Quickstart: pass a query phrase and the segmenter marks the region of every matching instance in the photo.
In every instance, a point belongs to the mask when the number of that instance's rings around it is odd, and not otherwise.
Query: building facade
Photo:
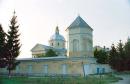
[[[40,44],[36,44],[31,50],[33,58],[17,59],[20,63],[13,72],[14,73],[24,74],[24,75],[28,74],[41,76],[50,75],[68,75],[81,76],[85,76],[91,74],[95,74],[111,72],[112,71],[109,65],[105,64],[98,64],[96,61],[96,60],[93,55],[93,30],[79,15],[66,30],[67,34],[67,49],[65,47],[65,42],[66,42],[63,36],[59,34],[59,29],[60,28],[56,27],[55,34],[51,36],[51,37],[49,41],[49,46],[44,45]],[[46,53],[48,49],[52,49],[56,51],[59,56],[53,57],[47,57],[39,58],[35,58],[35,56],[40,54],[44,54]],[[1,71],[0,69],[0,73],[7,73],[7,71],[6,69],[2,69]],[[65,51],[67,50],[67,52]],[[66,55],[67,54],[67,57]]]
[[[45,55],[46,52],[51,49],[56,52],[57,55],[60,56],[66,56],[66,53],[67,51],[65,47],[65,42],[66,42],[64,37],[59,33],[59,30],[58,25],[55,30],[55,32],[50,38],[49,42],[49,46],[41,44],[37,44],[31,49],[32,55],[33,58],[38,57],[42,55]]]
[[[68,41],[68,56],[70,57],[74,57],[72,56],[77,57],[93,57],[93,33],[92,35],[93,30],[79,15],[70,26],[66,29],[67,33],[68,37],[67,35]]]

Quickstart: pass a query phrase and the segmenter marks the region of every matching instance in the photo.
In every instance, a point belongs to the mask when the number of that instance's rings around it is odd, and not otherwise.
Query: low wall
[[[20,61],[20,63],[16,68],[16,69],[12,71],[12,73],[18,75],[18,74],[20,75],[24,74],[22,75],[37,75],[37,76],[39,75],[44,76],[46,74],[59,75],[57,74],[62,75],[60,74],[65,75],[69,74],[68,75],[70,74],[73,75],[79,74],[77,75],[83,76],[91,74],[107,73],[112,72],[112,70],[108,64],[98,64],[94,62],[95,63],[90,62],[90,58],[89,60],[84,59],[80,60],[82,59],[70,59],[66,58],[68,59],[58,59],[54,60],[54,59],[52,60],[48,59],[50,60],[45,59],[47,60],[40,60],[42,59],[36,60],[24,60]],[[6,74],[9,72],[5,69],[7,68],[2,68],[4,69],[0,69],[0,73]]]

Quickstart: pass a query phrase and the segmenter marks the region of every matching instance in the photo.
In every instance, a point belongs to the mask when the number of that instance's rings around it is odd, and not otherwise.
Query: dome
[[[49,39],[52,40],[60,40],[65,41],[64,37],[62,35],[58,34],[53,34],[55,35],[51,35],[53,36]]]
[[[61,35],[59,34],[59,30],[57,25],[55,32],[55,34],[51,36],[50,40],[58,40],[65,41],[65,38]]]

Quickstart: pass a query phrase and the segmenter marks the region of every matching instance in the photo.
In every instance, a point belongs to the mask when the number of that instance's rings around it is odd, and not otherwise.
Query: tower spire
[[[58,34],[59,34],[59,29],[57,25],[56,28],[55,33]]]
[[[13,12],[14,16],[16,12],[15,13],[15,9]]]

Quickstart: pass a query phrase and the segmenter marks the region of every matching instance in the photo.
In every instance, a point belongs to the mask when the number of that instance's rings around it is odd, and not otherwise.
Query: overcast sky
[[[13,14],[14,9],[15,9],[18,21],[18,24],[20,24],[20,27],[19,27],[21,35],[20,37],[22,46],[21,49],[21,53],[19,57],[21,58],[31,57],[31,53],[30,51],[33,46],[37,43],[48,45],[48,41],[51,35],[54,34],[55,28],[58,24],[60,31],[60,33],[66,37],[66,33],[65,30],[73,21],[78,15],[78,14],[94,29],[93,34],[94,45],[97,45],[110,47],[112,43],[116,43],[121,39],[124,43],[128,37],[129,35],[130,37],[130,0],[0,0],[0,22],[7,33],[8,29],[9,21],[10,20]]]

